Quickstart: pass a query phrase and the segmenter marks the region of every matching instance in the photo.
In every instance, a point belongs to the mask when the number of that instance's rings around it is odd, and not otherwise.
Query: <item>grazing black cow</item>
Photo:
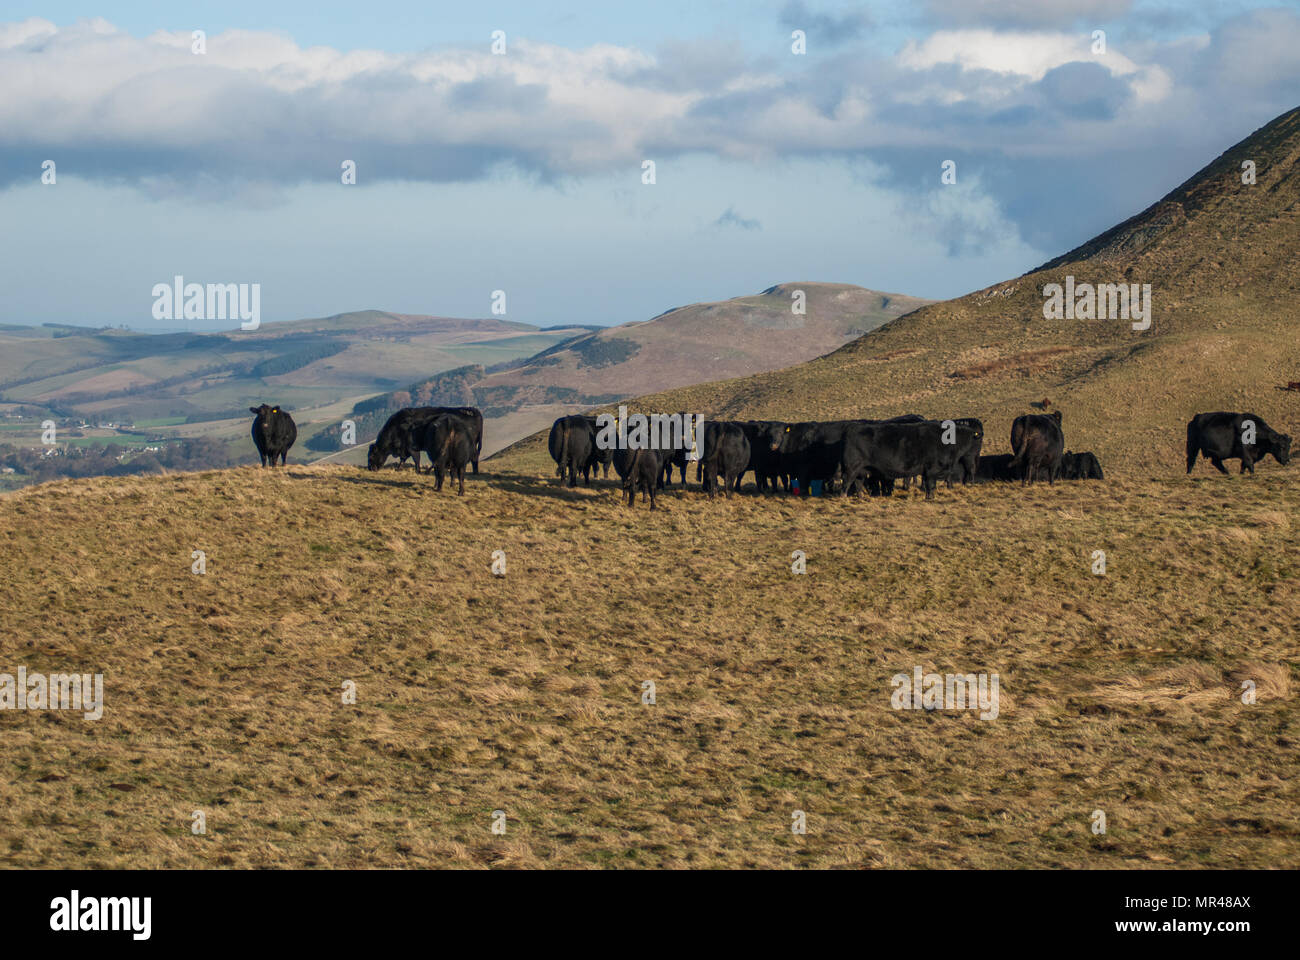
[[[283,466],[287,461],[287,453],[297,439],[297,428],[291,416],[277,405],[273,406],[264,403],[257,407],[249,407],[250,412],[255,415],[251,430],[252,438],[257,448],[263,468],[269,464],[273,469],[278,456]]]
[[[458,495],[463,495],[465,468],[475,454],[475,429],[470,421],[454,414],[442,414],[425,425],[420,447],[428,453],[435,478],[435,490],[442,490],[445,473],[452,476],[458,480]]]
[[[685,486],[687,477],[688,455],[692,446],[692,432],[694,428],[694,420],[687,412],[679,412],[679,416],[683,425],[682,440],[680,445],[674,444],[672,448],[661,451],[661,459],[663,474],[660,489],[666,484],[671,485],[674,466],[680,471],[681,483]]]
[[[703,481],[711,499],[716,495],[716,486],[721,482],[723,494],[729,499],[738,478],[749,464],[750,457],[749,442],[740,426],[736,423],[715,421],[706,424],[705,443],[702,458]]]
[[[614,454],[614,448],[600,448],[597,444],[593,466],[593,473],[598,473],[600,477],[607,479]],[[598,435],[600,430],[595,416],[587,415],[586,418],[591,425],[594,434]]]
[[[763,433],[771,452],[779,455],[777,470],[790,476],[792,482],[797,479],[801,494],[807,494],[812,480],[818,480],[829,485],[840,466],[846,427],[859,421],[831,421],[821,422],[772,423]]]
[[[952,419],[956,427],[952,438],[959,448],[953,468],[949,475],[943,478],[950,489],[956,480],[966,484],[975,481],[984,435],[984,425],[978,418],[965,417]],[[913,415],[906,415],[883,422],[892,423],[922,422],[923,418]],[[910,478],[903,478],[902,486],[905,491],[910,488]],[[928,421],[943,424],[943,420]]]
[[[1050,485],[1059,476],[1064,448],[1063,431],[1061,425],[1062,413],[1058,410],[1049,415],[1022,415],[1013,421],[1011,436],[1013,455],[1011,465],[1020,469],[1022,485],[1031,482],[1045,470]]]
[[[625,448],[614,448],[611,452],[611,462],[620,481],[624,480],[628,474],[628,468],[630,463],[632,451]]]
[[[1061,478],[1069,480],[1082,479],[1104,479],[1104,475],[1098,459],[1092,452],[1088,451],[1077,453],[1067,451],[1062,458]]]
[[[582,415],[572,415],[559,418],[553,424],[548,441],[550,454],[557,464],[556,474],[563,485],[567,473],[568,487],[575,487],[578,475],[583,475],[584,485],[589,485],[591,471],[597,460],[596,432],[592,421]]]
[[[420,472],[420,453],[424,433],[426,426],[441,414],[454,414],[466,420],[474,431],[472,464],[474,473],[478,474],[478,462],[482,447],[483,417],[481,411],[474,407],[411,407],[401,409],[388,418],[375,440],[368,448],[367,465],[371,471],[379,470],[391,455],[397,457],[399,469],[408,457],[413,459],[416,471]]]
[[[873,477],[883,484],[920,474],[926,500],[932,500],[937,480],[948,478],[954,470],[962,469],[962,453],[971,443],[975,432],[970,426],[957,425],[957,443],[943,443],[945,430],[941,423],[933,421],[913,422],[864,422],[852,423],[845,431],[841,465],[843,486],[842,495],[846,496],[858,481]]]
[[[1196,414],[1187,425],[1187,473],[1191,472],[1199,455],[1203,454],[1220,473],[1229,474],[1222,461],[1226,459],[1241,459],[1240,473],[1254,472],[1254,464],[1271,454],[1282,466],[1289,463],[1292,437],[1270,429],[1263,419],[1252,413],[1214,412]],[[1246,443],[1252,430],[1254,443]]]
[[[1012,465],[1013,455],[1009,454],[999,455],[981,455],[978,460],[975,478],[975,482],[987,482],[992,481],[1013,482],[1021,479],[1019,467]]]
[[[642,449],[620,450],[626,455],[623,459],[625,471],[622,482],[624,497],[629,508],[634,506],[637,493],[639,489],[649,499],[651,511],[656,508],[656,489],[661,481],[661,471],[664,460],[663,455],[671,452],[645,448]]]

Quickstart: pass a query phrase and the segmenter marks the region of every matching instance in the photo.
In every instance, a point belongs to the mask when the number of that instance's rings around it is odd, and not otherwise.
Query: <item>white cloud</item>
[[[921,72],[945,64],[957,65],[964,70],[984,70],[1002,74],[1011,74],[1032,82],[1040,80],[1051,70],[1065,64],[1079,62],[1099,64],[1114,76],[1132,78],[1135,92],[1141,102],[1159,101],[1172,90],[1172,79],[1158,66],[1143,67],[1109,46],[1104,54],[1093,54],[1091,34],[1048,32],[1001,32],[985,29],[939,31],[920,42],[908,41],[897,59],[902,66]],[[948,102],[967,98],[967,94],[957,91],[949,95]]]
[[[640,167],[641,161],[694,153],[751,160],[774,156],[857,155],[867,150],[930,148],[1047,155],[1075,150],[1060,123],[1089,123],[1087,143],[1096,154],[1186,123],[1232,95],[1202,88],[1205,76],[1280,98],[1295,75],[1300,18],[1286,10],[1239,17],[1208,37],[1092,54],[1088,31],[945,29],[906,43],[895,57],[871,57],[849,50],[831,59],[748,60],[737,47],[718,51],[687,42],[653,53],[605,42],[577,49],[513,38],[507,56],[493,56],[485,46],[406,54],[300,46],[282,33],[239,30],[207,35],[207,54],[194,55],[189,31],[161,31],[140,39],[97,19],[60,27],[38,18],[0,25],[0,160],[7,182],[39,156],[76,156],[60,173],[145,183],[155,192],[191,180],[281,183],[335,178],[342,158],[358,160],[362,184],[379,179],[467,180],[483,176],[505,162],[549,179]],[[1042,83],[1052,71],[1069,66],[1071,74]]]

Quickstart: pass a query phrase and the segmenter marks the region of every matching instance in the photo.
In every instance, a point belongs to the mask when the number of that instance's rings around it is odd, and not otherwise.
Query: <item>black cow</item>
[[[772,421],[741,421],[737,424],[743,430],[750,445],[750,459],[745,470],[754,472],[755,485],[760,492],[775,492],[778,488],[778,484],[784,489],[789,489],[789,476],[783,470],[782,458],[779,451],[774,451],[767,439],[775,427],[784,428],[785,424]],[[739,489],[740,482],[738,477],[735,489]]]
[[[963,450],[969,447],[975,431],[968,426],[957,425],[957,443],[943,443],[945,430],[939,422],[864,422],[852,423],[845,431],[841,465],[843,486],[842,495],[847,496],[857,481],[872,477],[883,484],[920,474],[926,500],[932,500],[937,480],[948,478],[954,470],[961,469]]]
[[[1076,453],[1068,451],[1062,456],[1062,464],[1061,475],[1063,479],[1071,480],[1078,479],[1104,479],[1104,475],[1098,459],[1091,451]]]
[[[559,418],[553,424],[548,441],[548,448],[557,465],[556,473],[563,485],[567,473],[568,487],[575,487],[578,475],[583,475],[584,485],[589,485],[591,472],[597,461],[596,431],[591,420],[582,415],[572,415]]]
[[[692,444],[692,432],[694,428],[694,419],[687,412],[679,412],[683,426],[682,443],[678,445],[674,443],[671,449],[666,449],[661,452],[662,476],[661,488],[666,484],[671,486],[673,468],[677,467],[681,476],[681,483],[685,486],[687,477],[688,457]]]
[[[413,459],[416,471],[420,472],[420,451],[425,429],[430,422],[444,414],[456,415],[467,421],[474,431],[472,464],[474,473],[478,474],[478,462],[482,447],[483,417],[481,411],[474,407],[408,407],[398,411],[388,418],[375,440],[368,448],[367,465],[371,471],[379,470],[391,455],[397,457],[399,469],[408,457]]]
[[[1254,472],[1254,464],[1271,454],[1281,465],[1289,464],[1292,437],[1272,430],[1259,416],[1250,413],[1214,412],[1196,414],[1187,426],[1187,473],[1191,472],[1199,455],[1203,454],[1220,473],[1229,473],[1222,461],[1226,459],[1241,459],[1240,473]],[[1243,440],[1253,426],[1254,443],[1247,443]]]
[[[709,422],[705,432],[705,443],[702,458],[703,481],[711,499],[716,495],[716,487],[720,481],[725,496],[729,499],[738,479],[749,464],[750,456],[749,442],[740,426],[730,422]]]
[[[435,478],[435,490],[442,490],[445,472],[458,480],[458,495],[463,495],[465,468],[475,455],[475,441],[477,433],[470,420],[453,414],[443,414],[425,424],[420,447],[428,453]]]
[[[1022,415],[1013,421],[1011,436],[1013,455],[1011,465],[1021,470],[1021,485],[1031,482],[1045,470],[1050,485],[1060,475],[1062,456],[1064,452],[1064,439],[1061,425],[1062,413],[1058,410],[1049,415]]]
[[[600,448],[597,444],[593,466],[593,472],[604,478],[608,478],[609,472],[613,457],[614,447]],[[598,435],[600,431],[596,416],[589,415],[585,416],[591,425],[594,434]]]
[[[276,458],[280,457],[281,465],[285,465],[287,461],[287,453],[297,439],[297,428],[291,416],[277,405],[273,406],[264,403],[258,407],[249,407],[250,412],[255,415],[251,430],[252,438],[259,453],[261,465],[274,467]]]
[[[778,454],[777,471],[797,480],[801,493],[806,494],[813,479],[830,484],[841,462],[846,428],[857,421],[831,421],[823,422],[771,423],[762,434],[772,452]]]
[[[628,506],[633,508],[638,489],[649,499],[651,511],[656,507],[656,489],[661,481],[661,471],[664,460],[662,455],[670,452],[646,448],[620,451],[626,455],[622,458],[624,469],[622,484],[624,497]]]
[[[943,478],[950,489],[956,480],[966,484],[975,481],[984,435],[984,427],[982,421],[977,418],[952,418],[956,428],[952,437],[959,448],[951,473]],[[913,415],[905,415],[883,422],[892,423],[924,422],[924,418]],[[911,478],[903,478],[903,490],[909,490]],[[943,420],[928,421],[943,424]]]
[[[976,482],[985,482],[994,481],[1013,482],[1021,479],[1020,469],[1012,464],[1013,455],[1009,454],[999,455],[981,455],[978,460],[975,478]]]

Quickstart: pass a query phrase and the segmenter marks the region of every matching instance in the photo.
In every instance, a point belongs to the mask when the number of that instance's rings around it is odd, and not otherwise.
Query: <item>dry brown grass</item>
[[[433,493],[427,478],[330,466],[52,483],[0,499],[4,620],[0,671],[81,669],[105,674],[105,718],[0,711],[5,802],[0,808],[0,863],[19,866],[151,867],[608,866],[728,867],[1299,866],[1295,681],[1300,610],[1300,487],[1275,465],[1253,478],[1121,479],[1103,484],[940,489],[937,501],[739,498],[711,503],[698,492],[666,495],[654,515],[620,507],[612,485],[572,492],[552,486],[546,461],[519,457],[468,485],[465,498]],[[1003,693],[1000,718],[891,710],[889,677],[917,665],[940,672],[999,672]],[[1108,552],[1106,577],[1088,572],[1093,549]],[[192,549],[207,551],[207,576],[189,573]],[[490,575],[491,551],[507,551],[507,576]],[[792,550],[807,551],[808,574],[790,574]],[[506,837],[489,832],[494,809],[509,814]],[[190,834],[191,811],[206,811],[208,835]],[[808,835],[791,835],[793,810],[808,812]],[[1093,836],[1089,816],[1103,808],[1110,832]],[[1240,702],[1241,680],[1256,681],[1258,704]],[[358,704],[340,703],[345,679],[357,681]],[[656,683],[657,705],[640,703],[641,681]]]
[[[1063,355],[1073,352],[1070,348],[1058,347],[1037,350],[980,362],[953,371],[948,374],[950,378],[960,380],[971,380],[998,375],[1006,377],[1016,375],[1021,376],[1046,369],[1055,365]]]

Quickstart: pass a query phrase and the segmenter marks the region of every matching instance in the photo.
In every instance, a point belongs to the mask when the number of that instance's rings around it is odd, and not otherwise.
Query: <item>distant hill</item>
[[[794,419],[859,417],[914,412],[932,416],[976,415],[986,420],[988,450],[1007,450],[1010,421],[1045,401],[1063,412],[1067,444],[1074,450],[1094,449],[1106,465],[1137,473],[1180,473],[1186,421],[1196,412],[1221,409],[1252,410],[1280,430],[1300,435],[1300,394],[1275,389],[1300,377],[1300,115],[1300,108],[1284,114],[1230,149],[1149,208],[1034,271],[950,301],[924,306],[818,359],[782,370],[643,396],[638,402],[644,409],[691,410],[716,416]],[[1151,284],[1152,320],[1149,329],[1137,332],[1126,320],[1044,319],[1045,285],[1065,283],[1068,275],[1077,283]],[[1254,163],[1256,183],[1242,183],[1243,162]],[[539,439],[531,438],[517,452],[537,451]],[[601,388],[598,374],[574,380]]]
[[[310,410],[347,398],[393,390],[441,371],[473,363],[489,367],[529,356],[581,332],[576,328],[543,331],[531,325],[494,319],[463,319],[408,315],[369,310],[316,319],[264,323],[256,332],[152,334],[66,325],[21,328],[7,324],[0,331],[0,402],[21,403],[88,418],[138,420],[173,416],[199,422],[242,413],[251,402],[266,398],[294,410]]]
[[[569,392],[564,402],[595,403],[701,382],[784,367],[832,351],[847,342],[931,301],[843,284],[804,281],[778,284],[757,295],[673,308],[653,318],[594,331],[556,346],[489,375],[474,387],[488,405],[500,408],[555,401],[557,390]],[[802,290],[805,313],[794,313],[795,293]]]
[[[471,383],[459,369],[439,374],[440,381],[404,384],[384,397],[365,402],[364,406],[394,410],[416,394],[432,405],[475,404],[485,415],[484,451],[489,454],[550,423],[556,416],[662,389],[715,379],[720,374],[737,374],[779,368],[831,351],[865,332],[932,301],[869,290],[852,285],[807,281],[777,284],[756,295],[671,309],[650,319],[609,327],[546,328],[565,337],[532,355],[489,366]],[[368,414],[358,423],[358,449],[330,457],[341,464],[365,462],[361,441],[373,435],[376,416]],[[316,451],[336,450],[335,430],[328,429],[312,442]],[[793,312],[797,291],[802,291],[803,313]]]

